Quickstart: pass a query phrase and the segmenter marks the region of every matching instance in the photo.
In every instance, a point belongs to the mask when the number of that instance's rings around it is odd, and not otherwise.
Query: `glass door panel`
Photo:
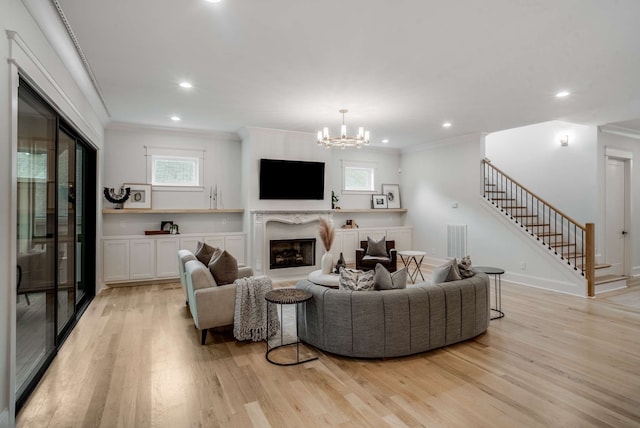
[[[76,247],[75,230],[76,218],[75,205],[76,191],[75,187],[76,179],[75,159],[76,151],[76,140],[61,129],[58,136],[57,174],[57,212],[58,230],[57,277],[58,281],[57,304],[57,332],[60,333],[66,326],[69,320],[73,318],[75,311],[75,276],[76,270],[75,259]]]
[[[18,100],[17,199],[17,241],[16,352],[16,385],[18,393],[23,391],[34,378],[42,365],[52,354],[55,348],[55,278],[56,260],[55,233],[55,194],[56,166],[55,145],[57,123],[55,114],[30,92],[20,90]]]
[[[76,287],[76,296],[75,301],[77,305],[85,295],[85,285],[82,279],[86,273],[85,263],[83,263],[83,257],[84,247],[83,249],[85,231],[84,230],[84,196],[85,190],[84,169],[86,164],[85,157],[86,150],[82,145],[77,145],[76,148],[75,195],[75,211],[76,217],[75,222],[76,250],[75,254],[76,262],[76,275],[75,279]]]

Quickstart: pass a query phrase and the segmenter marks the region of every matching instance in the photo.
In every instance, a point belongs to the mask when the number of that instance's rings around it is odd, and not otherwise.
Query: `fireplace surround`
[[[333,212],[328,210],[306,210],[302,211],[288,210],[251,210],[251,221],[252,231],[251,235],[252,245],[250,259],[256,275],[268,275],[274,277],[281,277],[306,275],[312,271],[319,269],[320,253],[321,245],[317,245],[318,239],[318,227],[320,217],[325,217],[333,225]],[[288,240],[293,241],[313,239],[315,242],[313,246],[313,256],[311,262],[298,266],[276,267],[272,266],[271,241]]]

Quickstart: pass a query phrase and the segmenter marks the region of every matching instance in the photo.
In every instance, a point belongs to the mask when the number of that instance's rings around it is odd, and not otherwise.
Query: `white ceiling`
[[[387,146],[402,147],[479,131],[491,132],[554,119],[596,125],[640,118],[640,1],[636,0],[341,0],[223,0],[218,4],[200,0],[58,0],[95,75],[113,121],[217,131],[238,131],[243,125],[313,132],[326,125],[336,134],[341,120],[339,108],[349,108],[346,121],[352,132],[357,125],[370,128],[374,145],[384,138],[392,140]],[[177,87],[182,79],[195,84],[191,91]],[[572,93],[561,100],[553,95],[561,89]],[[183,118],[177,125],[169,119],[174,114]],[[454,123],[450,129],[441,128],[444,120]]]

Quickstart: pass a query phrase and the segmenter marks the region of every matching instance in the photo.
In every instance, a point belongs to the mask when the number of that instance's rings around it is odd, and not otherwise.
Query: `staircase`
[[[606,290],[613,286],[620,288],[620,282],[627,279],[606,274],[609,265],[595,265],[595,227],[593,223],[580,224],[523,186],[486,160],[482,160],[484,182],[483,197],[534,239],[541,242],[549,251],[551,255],[558,258],[577,273],[587,279],[587,296],[595,296],[597,286],[599,292]],[[596,278],[596,271],[605,273]]]

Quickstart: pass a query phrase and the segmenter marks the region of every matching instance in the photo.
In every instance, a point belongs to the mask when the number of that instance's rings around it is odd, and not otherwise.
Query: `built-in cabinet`
[[[103,238],[103,279],[105,283],[130,282],[158,279],[178,278],[179,274],[177,255],[178,249],[187,249],[194,251],[198,241],[203,241],[219,248],[224,249],[234,256],[240,264],[246,264],[246,236],[242,233],[231,233],[227,234],[213,234],[201,235],[197,234],[181,235],[166,235],[145,237],[137,236],[129,236],[107,237]]]

